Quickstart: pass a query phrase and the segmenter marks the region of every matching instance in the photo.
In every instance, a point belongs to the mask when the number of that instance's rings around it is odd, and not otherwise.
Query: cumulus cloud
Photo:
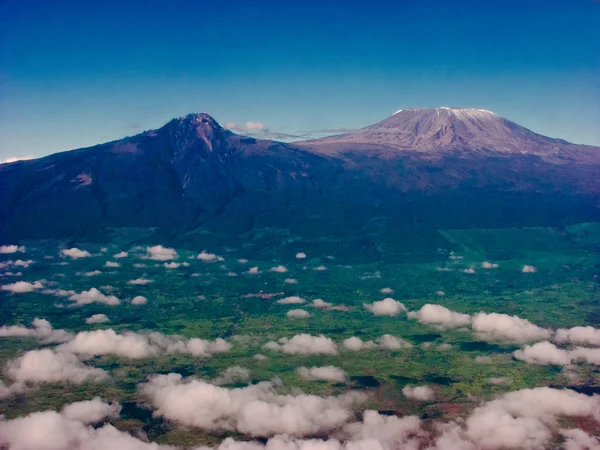
[[[416,386],[414,387],[410,386],[406,386],[401,390],[405,396],[410,399],[422,401],[428,401],[434,399],[434,391],[428,386],[424,385],[422,386]]]
[[[32,328],[27,328],[21,325],[11,326],[4,326],[0,327],[0,337],[33,337],[39,340],[43,343],[60,343],[69,340],[72,336],[71,334],[63,330],[54,329],[50,323],[44,319],[35,318],[32,322]]]
[[[318,266],[314,268],[313,269],[313,270],[318,271],[325,271],[327,270],[326,266],[322,265]]]
[[[298,259],[304,259],[308,256],[304,253],[302,252],[300,252],[295,255],[295,257]]]
[[[0,447],[16,450],[93,450],[116,449],[139,450],[173,450],[172,446],[162,446],[155,443],[148,443],[119,430],[108,424],[98,429],[89,425],[107,419],[118,417],[119,405],[105,403],[98,399],[74,403],[65,407],[61,413],[53,411],[37,412],[11,420],[0,420]]]
[[[582,325],[568,329],[558,329],[556,332],[555,338],[557,342],[579,344],[585,345],[600,346],[600,329],[589,326],[583,327]]]
[[[490,313],[481,312],[474,315],[472,319],[472,326],[473,330],[481,339],[494,341],[527,342],[545,339],[549,339],[553,333],[550,330],[542,328],[528,321],[517,316],[510,316],[506,314]]]
[[[109,322],[109,318],[104,314],[94,314],[86,319],[85,322],[87,324],[93,324],[104,323]]]
[[[272,272],[280,273],[284,273],[288,271],[288,270],[285,266],[281,265],[273,267],[269,270]]]
[[[499,265],[495,263],[491,263],[487,261],[485,261],[481,263],[481,267],[485,269],[494,269],[499,267]]]
[[[228,352],[231,348],[231,344],[219,338],[214,341],[210,341],[197,338],[187,340],[176,336],[169,336],[158,333],[140,333],[126,332],[119,334],[111,329],[103,329],[104,330],[84,331],[79,333],[70,341],[59,346],[59,350],[86,356],[114,355],[127,358],[136,359],[145,358],[161,354],[184,353],[196,356],[210,356],[215,353]]]
[[[147,303],[147,298],[143,296],[136,296],[131,300],[131,304],[136,305],[143,305]]]
[[[182,264],[172,261],[168,263],[164,263],[163,266],[168,269],[176,269],[180,267],[181,265]]]
[[[153,280],[147,279],[143,277],[141,277],[136,279],[130,280],[129,279],[128,284],[133,285],[145,285],[153,282]]]
[[[9,260],[4,262],[0,262],[0,269],[5,269],[10,267],[15,268],[21,267],[23,268],[27,268],[32,264],[35,262],[32,260],[24,260],[18,259],[14,261],[13,260]]]
[[[106,403],[98,397],[96,397],[91,400],[77,402],[66,405],[61,411],[61,415],[67,419],[76,420],[86,424],[96,423],[106,418],[118,418],[121,406],[117,403]]]
[[[128,256],[128,253],[124,251],[122,251],[118,253],[113,255],[113,257],[118,259],[125,258]]]
[[[296,284],[297,282],[297,280],[292,278],[287,278],[283,281],[287,284]]]
[[[395,291],[394,290],[388,287],[380,289],[380,292],[384,294],[391,294]]]
[[[584,361],[593,364],[600,365],[600,349],[594,348],[576,347],[572,349],[561,349],[550,342],[546,341],[542,341],[534,344],[525,346],[524,348],[513,352],[513,356],[517,359],[533,364],[548,365],[569,365],[576,361]]]
[[[522,268],[522,273],[534,273],[536,272],[536,268],[534,266],[528,265],[524,265]]]
[[[250,380],[251,376],[250,370],[246,368],[238,366],[232,366],[222,371],[216,378],[212,380],[212,384],[219,385],[231,384],[232,383],[246,381]]]
[[[83,365],[74,354],[48,349],[28,351],[17,359],[7,362],[7,374],[9,378],[18,382],[49,383],[55,383],[63,381],[80,384],[88,380],[100,381],[108,377],[107,373],[103,370]]]
[[[418,311],[412,311],[407,314],[409,318],[415,319],[421,323],[432,325],[441,329],[456,328],[470,324],[471,318],[468,314],[464,314],[449,310],[449,309],[441,305],[435,304],[426,304]]]
[[[325,301],[321,299],[316,299],[312,301],[311,306],[315,307],[316,308],[324,309],[329,308],[333,306],[333,304]]]
[[[473,274],[475,273],[475,269],[471,267],[472,268],[467,268],[463,270],[463,272],[469,274]]]
[[[600,420],[600,397],[596,396],[589,397],[583,394],[579,394],[571,390],[562,390],[543,387],[510,392],[475,409],[467,419],[465,423],[465,437],[470,441],[480,447],[492,449],[539,449],[546,448],[554,433],[556,418],[560,416],[587,416]]]
[[[224,261],[224,258],[215,254],[206,252],[207,251],[203,251],[197,255],[197,259],[202,261],[204,262],[211,263],[220,261]]]
[[[297,318],[302,319],[310,317],[311,315],[309,312],[301,309],[292,309],[285,314],[289,318]]]
[[[103,294],[102,292],[95,288],[91,288],[91,289],[87,291],[83,291],[78,294],[73,294],[68,299],[74,302],[78,305],[84,305],[94,303],[100,303],[108,305],[116,305],[120,304],[120,300],[116,296]]]
[[[164,247],[161,245],[155,245],[157,246],[147,247],[146,250],[146,257],[149,259],[159,261],[167,261],[177,259],[178,255],[176,251],[172,248]]]
[[[335,355],[337,354],[337,345],[329,338],[322,335],[314,336],[307,334],[299,334],[289,338],[280,338],[277,342],[273,341],[267,343],[262,347],[264,348],[289,354],[312,354]]]
[[[37,289],[41,289],[43,286],[40,281],[36,281],[32,283],[23,281],[19,281],[14,283],[0,286],[0,289],[6,291],[14,293],[27,293],[32,292]]]
[[[303,379],[310,380],[320,380],[338,382],[344,382],[347,377],[347,373],[341,369],[334,366],[325,366],[321,367],[298,367],[297,372]]]
[[[327,432],[336,428],[348,421],[352,414],[352,407],[365,399],[364,394],[353,392],[336,397],[322,397],[304,394],[294,395],[283,395],[278,393],[274,384],[270,382],[265,382],[239,389],[226,389],[195,379],[183,379],[180,374],[173,374],[152,376],[146,384],[141,385],[139,392],[148,399],[155,410],[154,414],[187,426],[208,430],[222,430],[235,431],[252,436],[262,436],[267,437],[277,434],[285,434],[291,436],[304,436]]]
[[[74,248],[60,250],[60,255],[64,257],[69,257],[72,259],[77,259],[90,257],[92,256],[90,252],[73,247]]]
[[[95,270],[93,271],[85,272],[84,275],[89,277],[99,275],[102,273],[100,270]]]
[[[344,340],[342,343],[343,347],[349,350],[354,351],[358,351],[369,348],[373,348],[376,344],[372,341],[363,342],[360,338],[354,336]]]
[[[281,304],[302,304],[306,302],[306,300],[300,297],[296,296],[290,296],[279,300],[278,299],[276,303]]]
[[[247,272],[249,274],[256,274],[260,273],[258,266],[253,266],[255,267],[251,267]]]
[[[111,261],[106,261],[104,267],[111,268],[117,268],[121,266],[119,263]]]
[[[380,316],[395,316],[399,314],[403,311],[406,311],[406,307],[402,303],[391,298],[386,298],[380,301],[377,301],[371,304],[363,304],[364,307],[375,315]]]
[[[12,245],[4,245],[0,246],[0,254],[10,254],[18,252],[24,253],[25,252],[25,248],[24,246]]]
[[[228,130],[242,132],[253,132],[262,131],[266,129],[263,123],[259,121],[247,121],[244,125],[239,125],[233,122],[229,121],[224,124],[224,128]]]
[[[398,350],[410,348],[412,347],[412,344],[405,340],[400,338],[398,338],[389,334],[385,334],[376,340],[379,347],[390,350]]]

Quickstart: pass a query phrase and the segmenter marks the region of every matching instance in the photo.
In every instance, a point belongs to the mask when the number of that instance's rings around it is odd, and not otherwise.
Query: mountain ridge
[[[196,228],[234,237],[258,228],[286,229],[300,235],[368,235],[373,217],[381,217],[397,230],[478,227],[493,227],[558,224],[600,220],[600,149],[575,146],[563,151],[502,151],[453,146],[434,152],[398,149],[375,142],[368,143],[315,141],[304,143],[285,143],[238,135],[220,126],[209,114],[201,113],[173,119],[162,127],[92,147],[54,154],[43,158],[0,165],[0,243],[27,238],[62,237],[92,234],[108,227],[155,227],[170,235],[185,235]],[[386,123],[394,130],[400,125],[418,136],[432,137],[438,113],[420,114],[420,131],[407,126],[406,113],[401,112],[372,126]],[[469,134],[490,126],[468,118],[466,130],[446,112],[439,112],[446,130],[461,132],[468,144]],[[552,146],[568,145],[548,138]],[[494,118],[491,125],[506,128]],[[201,236],[197,233],[188,239],[195,242]]]

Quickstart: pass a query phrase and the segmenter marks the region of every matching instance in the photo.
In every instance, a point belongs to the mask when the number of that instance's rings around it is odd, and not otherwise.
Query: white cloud
[[[376,340],[379,347],[390,350],[398,350],[410,348],[412,347],[412,344],[403,339],[393,336],[389,334],[385,334]]]
[[[197,338],[186,340],[176,336],[170,336],[159,333],[147,333],[149,334],[126,332],[119,334],[110,328],[105,330],[84,331],[79,333],[70,341],[59,346],[59,350],[86,356],[114,355],[127,358],[136,359],[151,357],[161,354],[184,353],[196,356],[210,356],[215,353],[228,352],[231,348],[231,344],[219,338],[214,341],[210,341]]]
[[[166,263],[163,264],[164,267],[168,269],[176,269],[180,267],[181,265],[182,264],[173,261],[172,262]]]
[[[15,450],[104,450],[108,449],[123,450],[173,450],[173,446],[162,446],[155,443],[148,443],[119,430],[107,424],[100,428],[96,428],[87,425],[105,420],[105,418],[117,418],[119,405],[103,403],[99,400],[95,399],[90,401],[74,403],[65,407],[61,413],[53,411],[37,412],[11,420],[0,420],[0,447]]]
[[[289,338],[280,338],[277,342],[271,341],[265,344],[263,348],[279,351],[289,354],[314,354],[333,355],[337,354],[337,346],[331,339],[322,335],[314,336],[307,334],[299,334]]]
[[[295,257],[298,259],[304,259],[308,256],[304,253],[302,252],[300,252],[295,255]]]
[[[82,250],[74,247],[74,248],[60,250],[60,255],[64,257],[69,257],[73,259],[77,259],[91,257],[91,253],[86,250]]]
[[[153,282],[153,280],[147,279],[143,277],[141,277],[136,279],[130,280],[129,279],[128,284],[133,285],[145,285]]]
[[[108,377],[107,373],[100,369],[89,367],[82,364],[73,354],[49,349],[28,351],[17,359],[7,362],[7,374],[9,378],[19,382],[28,382],[41,383],[43,382],[54,383],[65,381],[79,384],[89,380],[99,381]]]
[[[10,267],[14,268],[18,267],[27,268],[32,264],[35,262],[32,260],[24,260],[18,259],[14,261],[13,260],[9,260],[4,262],[0,262],[0,269],[5,269]]]
[[[432,325],[442,329],[455,328],[470,324],[471,318],[468,314],[464,314],[449,310],[449,309],[441,305],[433,304],[426,304],[418,311],[412,311],[407,314],[409,318],[415,319],[421,323]]]
[[[322,367],[299,367],[296,372],[303,378],[307,380],[319,380],[339,382],[344,382],[347,377],[347,373],[341,369],[334,366],[326,366]]]
[[[99,275],[102,273],[100,270],[96,270],[92,271],[86,272],[85,273],[84,275],[88,277]]]
[[[311,315],[309,312],[301,309],[292,309],[285,314],[289,318],[297,318],[302,319],[310,317]]]
[[[113,257],[118,259],[125,258],[128,256],[128,253],[124,251],[122,251],[118,253],[113,255]]]
[[[422,401],[428,401],[434,399],[434,391],[428,386],[424,385],[422,386],[416,386],[414,387],[410,386],[406,386],[401,390],[405,396],[410,399]]]
[[[157,246],[147,247],[146,250],[146,257],[149,259],[159,261],[167,261],[177,259],[178,255],[176,251],[172,248],[164,247],[161,245],[155,245]]]
[[[297,282],[297,280],[292,278],[287,278],[283,281],[287,284],[296,284]]]
[[[143,296],[136,296],[131,300],[131,304],[136,305],[143,305],[147,303],[147,298]]]
[[[285,266],[281,265],[273,267],[270,270],[271,272],[284,273],[288,271],[288,270]]]
[[[224,128],[228,130],[242,132],[253,132],[262,131],[265,127],[263,123],[259,121],[248,121],[243,125],[239,125],[230,121],[224,123]]]
[[[204,262],[211,263],[219,261],[224,261],[224,258],[215,254],[206,252],[207,251],[203,251],[197,255],[197,259],[202,261]]]
[[[9,157],[4,160],[0,161],[0,164],[11,163],[19,161],[30,160],[35,159],[35,155],[29,154],[27,155],[21,156],[17,156]]]
[[[323,308],[321,309],[329,308],[333,306],[333,304],[325,301],[321,299],[316,299],[312,301],[311,306],[315,307],[316,308]]]
[[[600,398],[596,396],[590,397],[570,390],[541,387],[510,392],[475,409],[466,421],[465,437],[478,446],[488,449],[538,449],[547,448],[556,426],[556,417],[561,416],[590,416],[600,420]]]
[[[0,254],[10,254],[18,252],[24,253],[25,252],[25,248],[24,246],[12,245],[4,245],[0,246]]]
[[[21,325],[11,326],[4,326],[0,327],[0,337],[33,337],[39,340],[43,343],[60,343],[69,340],[72,336],[71,334],[63,330],[55,330],[48,321],[44,319],[35,318],[32,322],[33,328],[27,328]]]
[[[111,268],[117,268],[121,266],[119,263],[110,261],[106,261],[104,267]]]
[[[536,272],[536,268],[534,266],[528,265],[524,265],[522,268],[522,272],[525,273],[534,273]]]
[[[494,269],[499,267],[499,265],[495,263],[491,263],[487,261],[485,261],[481,263],[481,267],[485,269]]]
[[[600,450],[600,439],[592,436],[580,429],[571,429],[567,430],[561,430],[561,434],[565,439],[563,446],[563,450]]]
[[[326,266],[322,265],[318,266],[314,268],[313,269],[313,270],[318,271],[325,271],[327,270]]]
[[[526,319],[522,319],[517,316],[510,316],[506,314],[490,313],[485,313],[481,312],[474,315],[472,319],[472,326],[473,330],[481,339],[494,341],[527,342],[545,339],[549,339],[552,334],[550,330],[539,327],[533,324]]]
[[[67,419],[76,420],[86,424],[90,424],[97,423],[106,418],[118,418],[121,406],[117,403],[104,403],[98,396],[90,400],[77,402],[66,405],[61,411],[61,415]]]
[[[279,300],[275,303],[282,304],[302,304],[306,302],[306,300],[300,297],[296,296],[290,296]]]
[[[589,326],[583,327],[582,325],[568,329],[558,329],[556,332],[555,338],[557,342],[579,344],[596,346],[600,346],[600,329]]]
[[[363,304],[364,308],[376,315],[379,316],[395,316],[399,314],[403,311],[406,311],[406,307],[402,303],[395,300],[391,298],[386,298],[380,301],[377,301],[371,304]]]
[[[104,314],[94,314],[86,319],[85,322],[87,324],[92,324],[105,323],[110,321],[108,317]]]
[[[84,305],[94,303],[100,303],[108,305],[116,305],[120,304],[120,300],[116,296],[103,294],[102,292],[95,288],[91,288],[91,289],[87,291],[83,291],[78,294],[74,294],[69,297],[69,300],[73,301],[78,305]]]
[[[473,274],[475,273],[475,269],[471,267],[472,268],[467,268],[463,270],[463,272],[469,274]]]
[[[347,349],[353,351],[359,351],[361,350],[375,347],[375,343],[372,341],[363,342],[360,338],[354,336],[343,340],[342,345]]]
[[[394,293],[394,290],[388,287],[380,289],[380,292],[384,294],[390,294]]]
[[[522,360],[530,364],[551,365],[560,365],[564,366],[572,364],[575,361],[582,360],[593,364],[600,365],[600,349],[595,349],[580,347],[568,350],[558,348],[553,344],[547,341],[543,341],[531,345],[527,345],[522,349],[513,352],[513,356],[517,359]]]
[[[227,389],[194,379],[185,380],[178,374],[152,376],[148,382],[140,387],[141,394],[147,398],[155,410],[154,414],[184,425],[205,430],[226,430],[235,431],[252,436],[271,436],[277,434],[286,434],[292,436],[304,436],[328,432],[345,423],[352,415],[352,407],[365,399],[364,394],[353,392],[336,397],[322,397],[304,394],[294,395],[280,395],[276,390],[277,386],[269,382],[265,382],[238,389]]]
[[[258,266],[253,266],[255,267],[251,267],[247,272],[249,274],[256,274],[260,273]]]
[[[43,287],[41,281],[36,281],[32,283],[23,281],[19,281],[14,283],[0,286],[1,290],[9,291],[13,293],[25,293],[32,292],[37,289],[41,289]]]
[[[222,371],[216,378],[212,380],[212,384],[219,385],[230,384],[236,382],[248,381],[251,377],[251,373],[249,369],[243,367],[237,366],[232,366]]]

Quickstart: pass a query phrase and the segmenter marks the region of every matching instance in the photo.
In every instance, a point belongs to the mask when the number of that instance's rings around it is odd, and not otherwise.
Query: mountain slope
[[[591,157],[589,147],[572,144],[563,140],[550,138],[535,133],[509,120],[503,118],[490,111],[478,109],[454,108],[441,107],[433,109],[416,108],[399,110],[393,115],[376,124],[349,133],[323,138],[309,143],[320,147],[329,144],[367,144],[387,147],[399,150],[410,150],[435,153],[451,151],[490,152],[505,154],[534,154],[549,158],[557,158],[573,156],[583,159]]]
[[[365,238],[384,223],[391,233],[451,228],[550,225],[600,220],[600,154],[597,148],[575,145],[537,135],[491,113],[447,112],[443,110],[403,110],[380,123],[351,134],[305,143],[289,144],[240,136],[224,129],[208,114],[194,114],[171,121],[161,128],[93,147],[55,154],[40,159],[0,165],[0,244],[26,238],[89,236],[108,227],[153,227],[164,236],[175,237],[196,246],[207,232],[237,239],[240,234],[270,226],[303,236],[333,236],[337,239]]]

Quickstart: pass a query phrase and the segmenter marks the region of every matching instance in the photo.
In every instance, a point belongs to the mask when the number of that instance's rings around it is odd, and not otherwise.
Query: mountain
[[[433,109],[417,108],[399,110],[391,116],[377,123],[353,132],[323,138],[309,143],[323,147],[329,144],[356,144],[366,144],[387,147],[398,150],[408,150],[433,153],[456,151],[525,154],[539,155],[548,158],[560,158],[575,155],[580,159],[591,158],[598,158],[597,149],[573,144],[563,140],[546,137],[535,133],[490,111],[479,109],[438,107]]]
[[[379,123],[351,133],[308,142],[289,144],[237,135],[223,128],[209,114],[192,114],[172,121],[158,129],[88,148],[59,153],[38,159],[0,165],[0,244],[28,238],[99,238],[112,229],[126,227],[143,228],[165,239],[192,247],[202,247],[211,236],[235,241],[264,238],[265,228],[293,240],[292,236],[321,239],[325,236],[335,241],[368,240],[376,234],[408,237],[445,228],[494,227],[534,225],[560,225],[576,222],[600,220],[600,149],[541,136],[487,111],[439,108],[402,110]]]

